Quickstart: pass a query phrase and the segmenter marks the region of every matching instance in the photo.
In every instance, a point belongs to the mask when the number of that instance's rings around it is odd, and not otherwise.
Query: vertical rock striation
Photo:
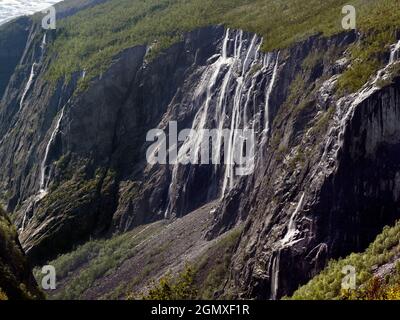
[[[233,291],[238,297],[268,299],[276,299],[290,293],[324,267],[328,259],[365,248],[383,226],[398,218],[399,167],[396,161],[399,150],[399,121],[398,78],[383,88],[378,87],[379,80],[387,80],[392,66],[398,63],[398,45],[393,45],[387,67],[381,71],[357,93],[338,99],[335,86],[340,75],[348,66],[347,48],[357,39],[354,33],[346,33],[327,38],[315,36],[280,51],[265,53],[260,50],[263,39],[251,33],[214,26],[192,31],[180,41],[149,62],[146,53],[152,48],[141,46],[127,49],[115,57],[109,69],[91,82],[86,91],[77,90],[79,79],[85,76],[84,69],[73,75],[70,81],[46,82],[46,75],[51,59],[45,50],[53,35],[44,33],[36,26],[31,26],[25,51],[15,73],[11,76],[0,106],[0,163],[1,190],[20,232],[21,242],[33,262],[40,263],[91,237],[126,231],[136,226],[159,219],[180,218],[212,200],[219,203],[212,212],[214,222],[206,237],[210,240],[242,222],[245,226],[233,260],[232,273],[226,291]],[[169,165],[149,164],[145,158],[150,142],[146,142],[146,132],[155,128],[163,129],[169,150],[177,152],[177,160],[184,160],[189,150],[196,164],[183,165],[178,161]],[[242,139],[233,129],[255,130],[255,142],[248,175],[238,176],[231,160]],[[207,165],[201,157],[202,129],[218,129],[212,149],[213,155],[221,164]],[[178,131],[193,128],[198,134],[177,142],[169,139],[169,124],[176,121]],[[230,129],[225,135],[220,129]]]

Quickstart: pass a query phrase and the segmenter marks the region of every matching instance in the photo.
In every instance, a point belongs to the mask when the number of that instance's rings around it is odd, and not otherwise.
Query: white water
[[[393,46],[392,44],[390,57],[389,64],[395,63],[394,62],[399,59],[400,41],[400,40],[394,45]]]
[[[269,117],[270,109],[269,111],[271,95],[276,79],[278,70],[279,62],[279,51],[275,59],[275,60],[270,57],[270,55],[267,56],[269,57],[265,62],[264,67],[268,68],[270,66],[271,60],[274,65],[273,71],[271,79],[268,84],[265,97],[265,109],[264,107],[265,123],[264,130],[265,132],[269,132],[270,128],[270,121]]]
[[[275,300],[277,299],[279,284],[279,276],[280,264],[280,260],[281,250],[279,249],[276,254],[276,255],[273,259],[271,274],[271,293],[270,298],[271,300]]]
[[[23,219],[21,229],[20,227],[20,232],[25,230],[26,221],[27,217],[27,211],[29,210],[25,210]]]
[[[327,168],[330,160],[337,158],[332,155],[335,154],[343,147],[345,132],[348,123],[352,118],[357,107],[374,93],[381,89],[377,86],[379,80],[388,78],[390,75],[390,67],[394,64],[399,62],[400,56],[400,40],[396,43],[391,45],[390,56],[389,60],[386,66],[378,71],[374,77],[357,92],[339,99],[336,104],[336,113],[334,118],[336,123],[332,128],[324,149],[324,152],[314,174],[315,177],[321,172],[326,176],[325,168]],[[328,87],[330,82],[336,82],[337,78],[336,76],[326,82]],[[285,243],[290,236],[285,236],[286,240],[282,242]],[[334,143],[333,147],[330,146]]]
[[[30,75],[28,79],[27,83],[24,90],[20,101],[20,105],[19,109],[21,110],[23,106],[24,102],[25,99],[32,85],[33,81],[35,77],[35,69],[37,65],[37,64],[35,61],[32,65]]]
[[[260,52],[262,39],[255,35],[250,38],[246,37],[243,31],[238,31],[227,29],[224,36],[220,53],[209,59],[210,63],[205,69],[192,98],[194,109],[198,110],[194,118],[191,129],[199,134],[187,138],[178,151],[177,160],[172,169],[172,176],[168,193],[168,201],[165,218],[171,216],[175,207],[177,199],[185,190],[190,178],[188,171],[177,174],[183,168],[179,164],[186,159],[189,151],[192,158],[191,164],[201,164],[203,160],[202,149],[204,134],[204,129],[217,129],[216,143],[212,145],[213,175],[214,181],[221,181],[220,188],[220,195],[223,199],[235,186],[240,179],[235,174],[235,156],[238,152],[237,148],[242,146],[243,138],[237,130],[253,129],[255,133],[269,131],[269,121],[268,117],[271,95],[278,75],[279,59],[279,54],[273,53],[265,55]],[[265,85],[265,93],[262,97],[257,93],[261,80]],[[253,167],[255,162],[255,156],[246,163],[246,168]],[[266,121],[260,117],[266,112]],[[251,151],[255,154],[257,145]],[[173,148],[177,146],[169,146]]]
[[[306,193],[303,193],[298,203],[296,208],[292,214],[290,219],[289,222],[287,232],[283,239],[281,241],[281,245],[284,246],[290,246],[297,242],[293,239],[298,235],[299,232],[296,227],[296,218],[300,211],[303,205],[305,194]]]
[[[46,34],[45,32],[42,40],[41,49],[44,50],[47,44],[46,39]]]
[[[36,62],[34,62],[31,67],[31,70],[30,75],[27,82],[22,95],[21,98],[19,106],[19,110],[22,110],[23,106],[24,103],[28,93],[31,88],[33,83],[36,76],[36,70],[35,70],[38,66],[39,64]],[[42,54],[42,58],[43,56],[46,45],[46,33],[44,33],[41,45]]]
[[[41,164],[40,171],[40,183],[39,192],[35,196],[31,197],[27,206],[24,212],[24,214],[21,229],[20,227],[20,232],[24,231],[28,219],[27,216],[28,212],[32,211],[32,208],[48,194],[48,189],[50,178],[51,172],[46,176],[47,163],[49,154],[51,147],[55,140],[58,133],[59,133],[60,127],[64,115],[65,105],[61,111],[60,115],[57,120],[56,124],[51,134],[49,141],[46,146],[44,157]]]
[[[40,186],[40,189],[39,194],[43,195],[43,198],[47,193],[47,192],[49,181],[49,175],[47,178],[46,175],[47,163],[50,150],[51,147],[54,142],[56,137],[59,132],[61,123],[64,115],[65,106],[64,106],[61,111],[60,115],[57,121],[45,150],[45,154],[41,164]]]
[[[224,177],[223,182],[222,195],[224,195],[228,189],[228,191],[232,189],[234,184],[234,159],[235,147],[237,138],[237,134],[234,128],[238,128],[240,111],[240,101],[242,93],[243,87],[243,78],[239,78],[237,81],[237,85],[234,97],[234,105],[232,114],[231,119],[230,134],[228,142],[228,148],[226,165]]]
[[[196,90],[194,100],[199,99],[206,90],[206,97],[204,105],[200,108],[195,117],[192,128],[194,130],[204,129],[206,122],[209,109],[212,92],[214,86],[221,69],[225,65],[230,63],[227,55],[230,29],[227,29],[222,47],[222,52],[218,60],[215,62],[206,70],[200,83]],[[173,194],[177,185],[177,176],[179,168],[179,160],[186,156],[187,151],[192,151],[190,155],[196,157],[196,161],[199,162],[200,158],[199,151],[203,136],[199,136],[195,137],[188,137],[181,147],[178,152],[178,163],[174,165],[171,182],[169,189],[169,193],[168,198],[169,200],[167,209],[165,213],[165,219],[171,214],[171,208],[173,200]],[[220,102],[223,97],[220,96]]]
[[[234,187],[236,181],[234,173],[234,163],[235,148],[241,138],[237,133],[236,129],[243,129],[255,126],[255,119],[252,123],[248,122],[251,116],[255,117],[256,103],[256,79],[264,70],[263,57],[260,51],[262,40],[256,36],[246,40],[243,31],[235,31],[227,29],[225,33],[220,53],[208,61],[215,61],[205,68],[203,76],[196,89],[193,99],[193,105],[199,104],[198,109],[191,128],[200,134],[189,138],[183,143],[178,152],[178,163],[184,158],[189,150],[195,164],[200,164],[203,159],[201,155],[201,149],[204,131],[200,129],[218,129],[217,141],[213,146],[213,164],[220,163],[224,154],[224,161],[223,176],[221,190],[222,197]],[[177,173],[179,169],[179,164],[175,164],[173,169],[171,183],[169,187],[169,197],[168,208],[164,216],[169,217],[178,188]],[[219,165],[214,165],[214,175],[218,172]],[[259,70],[253,71],[256,64],[260,65]],[[230,129],[229,135],[225,135],[224,129]],[[213,125],[209,123],[211,119],[215,121]],[[183,188],[187,182],[183,181]],[[272,78],[276,78],[276,69],[275,74]],[[249,109],[252,104],[254,109]],[[230,96],[233,90],[233,97]]]
[[[400,45],[400,41],[391,46],[390,58],[388,63],[385,67],[378,71],[374,79],[368,83],[358,92],[354,94],[344,98],[340,99],[337,103],[337,109],[339,113],[338,118],[341,119],[338,126],[339,129],[338,142],[336,146],[337,150],[342,147],[344,142],[343,138],[346,130],[348,121],[351,119],[357,106],[367,99],[374,93],[381,89],[378,85],[378,80],[389,78],[390,68],[393,64],[398,62],[399,56]]]
[[[289,247],[300,241],[301,239],[295,241],[295,237],[299,234],[299,230],[297,228],[296,223],[296,219],[300,212],[303,206],[305,195],[305,193],[303,193],[297,205],[290,218],[286,234],[283,238],[279,243],[279,246],[273,258],[270,280],[271,289],[270,298],[272,300],[276,300],[278,295],[279,283],[280,261],[281,252],[285,247]]]
[[[224,197],[227,192],[233,189],[236,181],[234,171],[235,167],[234,162],[234,156],[236,152],[236,147],[241,145],[239,142],[240,137],[236,129],[240,128],[245,129],[249,128],[248,119],[248,107],[251,102],[250,98],[252,91],[255,87],[255,78],[259,75],[260,71],[252,73],[253,66],[260,63],[258,60],[259,52],[262,40],[258,39],[257,36],[253,36],[252,40],[245,53],[240,75],[236,80],[236,87],[233,102],[233,107],[231,115],[230,133],[225,155],[225,173],[224,173],[221,197]],[[243,40],[243,34],[241,31],[235,39],[234,62],[240,64],[242,56]],[[245,87],[250,81],[250,87]],[[245,98],[244,105],[243,104],[243,98]],[[235,67],[234,63],[231,68]],[[255,123],[253,119],[253,125]]]

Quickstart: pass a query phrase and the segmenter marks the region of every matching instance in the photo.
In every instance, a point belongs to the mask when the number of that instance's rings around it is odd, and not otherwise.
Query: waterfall
[[[30,75],[28,79],[27,83],[22,94],[19,106],[19,110],[21,110],[25,101],[27,95],[33,83],[34,79],[36,76],[36,69],[39,63],[35,62],[34,61],[31,67]],[[40,47],[42,51],[41,53],[41,57],[42,59],[44,55],[44,51],[46,44],[46,33],[44,33],[41,45]]]
[[[273,300],[277,300],[278,294],[279,285],[279,281],[280,261],[281,251],[279,248],[276,255],[273,259],[271,274],[271,289],[270,299]]]
[[[42,42],[41,46],[42,52],[45,48],[47,43],[46,40],[46,34],[45,32],[42,40]]]
[[[27,83],[24,90],[20,101],[20,105],[19,109],[21,110],[23,106],[24,102],[25,99],[32,85],[34,78],[36,74],[35,73],[35,69],[37,65],[37,64],[35,61],[32,65],[30,75],[28,79]]]
[[[60,130],[61,123],[64,116],[65,106],[61,110],[60,114],[58,118],[49,140],[46,146],[45,152],[40,168],[40,184],[38,193],[28,199],[28,204],[24,212],[22,223],[22,225],[19,231],[21,232],[25,230],[26,223],[29,222],[27,217],[28,213],[32,211],[36,204],[44,198],[48,193],[48,189],[50,178],[51,173],[46,174],[47,166],[50,150]]]
[[[298,203],[296,208],[292,214],[290,219],[289,222],[287,232],[283,239],[281,241],[282,246],[290,246],[297,242],[293,240],[294,238],[299,232],[296,227],[296,218],[301,209],[303,205],[305,194],[306,193],[303,193]]]
[[[269,116],[270,110],[270,103],[271,95],[276,79],[278,70],[279,62],[279,51],[275,59],[275,61],[272,57],[271,58],[272,54],[268,54],[268,59],[265,60],[264,68],[269,68],[272,62],[274,65],[271,79],[267,84],[267,88],[265,96],[265,106],[264,111],[265,121],[264,130],[265,132],[269,132],[270,128],[270,120]]]
[[[336,142],[333,149],[334,152],[338,152],[342,147],[344,142],[343,138],[347,127],[347,123],[352,117],[357,106],[359,105],[374,93],[379,90],[378,81],[381,79],[387,79],[390,75],[390,67],[399,60],[400,40],[396,43],[391,45],[390,59],[386,65],[376,73],[375,77],[368,82],[357,92],[344,97],[338,100],[336,104],[336,117],[338,120],[334,129],[337,133],[336,138],[335,136]],[[329,158],[329,144],[331,144],[331,140],[329,140],[325,147],[325,150],[320,162],[321,164],[325,158]]]
[[[225,36],[223,42],[221,54],[219,56],[218,60],[208,67],[204,73],[195,93],[194,101],[198,100],[205,92],[206,94],[205,102],[196,114],[192,125],[192,129],[197,131],[205,128],[206,123],[213,92],[213,89],[216,83],[219,74],[223,66],[230,64],[231,62],[228,56],[228,50],[230,29],[226,29]],[[179,160],[186,156],[187,151],[191,150],[191,156],[195,158],[195,162],[199,163],[200,158],[199,151],[203,137],[201,134],[194,137],[191,136],[187,138],[181,147],[178,152],[178,160],[176,164],[174,164],[171,181],[168,193],[168,205],[165,214],[166,219],[171,213],[171,208],[173,204],[174,190],[177,186],[177,176],[179,168]],[[221,107],[222,105],[222,98],[220,95]]]
[[[276,251],[276,255],[272,259],[273,261],[270,276],[270,283],[271,287],[270,300],[276,300],[278,296],[279,283],[280,261],[281,253],[284,248],[291,246],[301,240],[293,240],[299,233],[296,226],[296,218],[300,212],[304,202],[305,194],[303,192],[298,203],[290,218],[287,231],[285,235],[282,240],[280,240],[278,249]]]
[[[397,43],[391,46],[391,50],[389,64],[393,64],[395,61],[399,59],[400,41],[400,39]]]
[[[357,92],[344,97],[337,101],[337,112],[335,118],[336,124],[332,131],[336,140],[336,144],[332,149],[336,152],[342,146],[344,134],[347,127],[347,123],[352,118],[355,108],[359,105],[379,89],[377,84],[379,79],[388,77],[392,65],[397,62],[400,57],[400,40],[391,46],[390,58],[387,64]],[[303,192],[295,209],[291,215],[285,236],[280,241],[278,247],[271,258],[270,277],[270,299],[275,300],[278,298],[279,286],[280,261],[283,249],[287,248],[296,244],[299,240],[295,240],[299,233],[296,224],[296,220],[304,204],[305,196]],[[316,176],[321,167],[324,167],[323,162],[334,158],[329,152],[333,137],[329,138],[319,164],[316,172]],[[272,56],[266,56],[264,65],[267,66],[271,64]],[[269,99],[266,99],[266,107],[265,111],[267,115],[268,107]],[[328,81],[333,82],[337,80],[337,77],[334,77]],[[271,80],[268,84],[270,88],[275,80]],[[269,90],[265,93],[268,95]]]
[[[233,189],[239,179],[235,175],[236,166],[234,162],[238,147],[242,147],[242,137],[237,130],[254,129],[257,122],[263,127],[265,122],[256,120],[264,113],[265,106],[269,107],[269,102],[272,91],[277,78],[279,62],[279,55],[272,53],[265,55],[260,52],[261,46],[263,40],[255,35],[248,37],[243,31],[226,29],[219,54],[213,56],[204,70],[191,100],[196,112],[191,129],[199,134],[188,137],[179,148],[177,155],[178,159],[177,163],[173,163],[172,176],[168,191],[168,202],[165,217],[170,216],[175,207],[176,200],[185,190],[189,177],[184,181],[178,181],[178,177],[182,180],[182,175],[177,174],[182,167],[181,160],[186,159],[190,150],[192,164],[201,164],[203,159],[201,147],[204,137],[204,129],[217,129],[216,142],[212,145],[213,163],[214,167],[212,172],[214,181],[220,181],[219,185],[221,198]],[[265,82],[265,96],[260,97],[257,93],[260,82]]]
[[[243,89],[243,78],[239,78],[237,81],[237,85],[234,97],[234,107],[232,113],[231,119],[230,134],[228,142],[228,150],[227,159],[225,162],[225,176],[224,174],[222,193],[224,195],[227,189],[230,190],[233,188],[234,182],[234,155],[236,142],[237,138],[237,134],[234,128],[239,128],[239,109],[241,100],[241,96]]]
[[[44,156],[43,160],[41,164],[40,187],[40,189],[39,194],[44,195],[46,195],[50,176],[46,177],[46,175],[47,163],[50,150],[51,147],[54,142],[57,135],[59,131],[62,119],[63,119],[64,114],[65,106],[64,106],[61,111],[60,115],[56,123],[56,125],[51,135],[48,143],[46,147]]]
[[[27,211],[29,210],[25,210],[23,219],[21,229],[20,227],[20,232],[24,231],[25,230],[25,226],[27,217]]]
[[[227,192],[233,189],[235,182],[235,176],[234,172],[235,166],[234,162],[235,148],[239,145],[238,142],[239,136],[235,129],[242,127],[242,129],[248,129],[248,118],[247,114],[250,101],[251,91],[255,89],[255,79],[259,74],[259,72],[252,73],[252,67],[259,62],[258,59],[260,49],[262,41],[254,35],[249,46],[248,47],[245,52],[245,57],[242,64],[241,72],[236,80],[236,87],[233,99],[233,106],[231,115],[230,132],[225,156],[225,170],[221,194],[223,198]],[[241,62],[243,43],[242,37],[244,33],[240,32],[240,36],[235,38],[234,61],[238,64],[242,63]],[[250,83],[250,87],[246,86]],[[244,106],[241,102],[244,101]]]

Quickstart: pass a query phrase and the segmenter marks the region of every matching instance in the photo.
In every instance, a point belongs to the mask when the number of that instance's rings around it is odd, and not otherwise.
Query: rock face
[[[1,293],[0,297],[12,300],[33,299],[43,298],[43,294],[39,291],[29,265],[18,240],[16,231],[11,222],[1,207],[0,209],[0,293]]]
[[[26,46],[30,24],[31,24],[29,18],[23,17],[14,22],[15,23],[5,25],[0,28],[0,62],[2,66],[0,73],[0,97],[2,96],[13,73],[14,73],[15,69],[21,58],[23,53]]]
[[[387,77],[395,59],[359,92],[339,99],[335,87],[338,77],[348,65],[345,49],[357,39],[355,34],[347,33],[328,38],[316,36],[281,51],[262,53],[260,49],[262,40],[256,35],[219,26],[205,28],[188,33],[182,40],[151,61],[146,59],[149,48],[143,46],[127,49],[116,57],[106,73],[91,81],[88,90],[80,91],[77,85],[86,72],[75,73],[69,82],[48,83],[45,76],[52,58],[47,59],[47,48],[53,37],[32,24],[22,57],[4,92],[0,107],[0,170],[1,190],[20,232],[22,245],[34,263],[40,263],[91,237],[126,231],[138,225],[161,219],[179,218],[211,201],[219,203],[213,213],[215,221],[206,236],[211,240],[245,220],[246,226],[234,257],[232,277],[226,290],[244,298],[275,299],[290,293],[324,267],[327,260],[364,248],[384,226],[399,217],[399,167],[396,160],[399,150],[399,79],[382,89],[377,87],[378,79]],[[230,130],[224,136],[216,134],[212,150],[222,164],[208,165],[201,162],[201,129],[239,129],[255,131],[253,154],[246,161],[247,175],[237,175],[238,167],[229,161],[242,146],[242,134]],[[177,149],[177,160],[185,160],[188,150],[197,164],[150,164],[145,157],[151,142],[146,142],[146,134],[156,127],[167,133],[159,143],[168,142],[168,150]],[[192,128],[198,133],[178,142],[168,133],[174,120],[179,130]]]
[[[387,67],[379,72],[379,77],[368,83],[357,93],[331,102],[333,110],[327,130],[316,132],[318,125],[302,133],[295,147],[283,161],[289,166],[280,170],[276,165],[257,181],[254,194],[250,197],[251,207],[246,229],[237,252],[234,268],[233,287],[238,288],[239,296],[275,299],[291,293],[321,270],[329,258],[336,258],[365,249],[382,226],[393,223],[399,217],[398,204],[398,182],[399,166],[396,160],[399,145],[397,139],[399,96],[399,79],[395,79],[389,86],[381,89],[377,86],[378,79],[388,77],[384,74],[391,66],[390,62]],[[310,105],[314,107],[323,107],[329,100],[326,90],[337,76],[324,73],[329,77],[318,89]],[[293,169],[293,157],[299,159]],[[275,190],[268,198],[268,190]]]

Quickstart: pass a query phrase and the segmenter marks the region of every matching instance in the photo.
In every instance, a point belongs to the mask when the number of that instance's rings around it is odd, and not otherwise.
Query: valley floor
[[[204,295],[211,294],[214,289],[207,293],[208,288],[204,287],[204,281],[211,275],[210,285],[215,286],[220,285],[227,274],[224,270],[224,266],[228,264],[226,251],[237,239],[239,233],[237,228],[211,241],[204,240],[213,218],[211,211],[216,203],[210,203],[182,218],[170,221],[160,221],[145,226],[141,226],[125,234],[117,236],[107,240],[93,240],[79,247],[74,251],[48,263],[55,266],[57,274],[57,290],[48,293],[50,299],[124,299],[130,294],[136,295],[147,291],[153,282],[170,272],[172,276],[178,274],[188,265],[196,267],[202,264],[202,270],[205,265],[209,272],[197,272],[202,279],[203,287],[200,293]],[[35,275],[39,278],[40,273],[37,269]],[[208,259],[202,259],[203,255]]]

